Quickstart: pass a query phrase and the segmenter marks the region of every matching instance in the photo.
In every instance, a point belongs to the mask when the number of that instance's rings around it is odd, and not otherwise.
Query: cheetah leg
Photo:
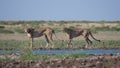
[[[47,43],[45,48],[47,48],[49,45],[49,40],[47,36],[48,35],[45,35],[45,39]]]

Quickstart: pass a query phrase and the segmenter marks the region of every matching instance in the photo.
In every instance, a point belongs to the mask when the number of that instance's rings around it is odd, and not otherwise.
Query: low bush
[[[106,26],[102,27],[98,27],[92,28],[96,31],[120,31],[120,28],[115,27],[111,27],[111,29],[109,26]]]
[[[14,29],[15,32],[20,33],[25,33],[23,29],[15,28],[17,29]]]
[[[5,28],[5,26],[0,26],[0,30],[2,28]]]
[[[0,29],[0,33],[10,34],[14,33],[14,31],[5,29]]]

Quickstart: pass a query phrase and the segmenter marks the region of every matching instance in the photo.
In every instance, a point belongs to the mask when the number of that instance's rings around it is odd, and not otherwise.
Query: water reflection
[[[45,55],[49,55],[56,54],[54,55],[66,54],[75,53],[79,53],[92,54],[96,55],[109,54],[113,54],[120,53],[120,50],[115,50],[111,49],[113,50],[32,50],[32,53],[35,54]],[[0,50],[0,54],[4,54],[15,53],[21,53],[26,51],[18,50]]]

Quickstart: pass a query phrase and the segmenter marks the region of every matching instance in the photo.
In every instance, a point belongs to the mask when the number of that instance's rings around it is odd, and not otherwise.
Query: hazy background
[[[103,20],[110,21],[120,21],[120,0],[0,0],[0,21],[9,20],[53,20],[57,21],[62,20],[82,20],[99,21]]]

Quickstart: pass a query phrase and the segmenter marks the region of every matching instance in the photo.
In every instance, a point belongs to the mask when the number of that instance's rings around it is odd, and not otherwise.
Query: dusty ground
[[[120,68],[120,53],[114,55],[112,54],[110,54],[95,56],[84,58],[69,59],[55,60],[46,61],[34,60],[30,60],[22,61],[18,60],[6,61],[0,61],[0,68]]]
[[[0,40],[28,40],[28,36],[27,38],[26,34],[0,34]],[[107,34],[102,35],[104,34],[93,34],[95,38],[102,40],[120,40],[120,35],[119,34],[115,35],[114,33],[113,35],[109,34],[111,35]],[[68,36],[67,38],[66,34],[60,33],[56,33],[56,34],[58,38],[58,39],[63,40],[67,40]],[[80,37],[74,38],[74,40],[84,40],[84,39],[81,35]],[[39,38],[36,38],[36,40],[40,40],[44,39],[44,36],[43,36]],[[54,36],[52,37],[56,40]]]
[[[64,26],[67,27],[71,27],[72,26],[76,28],[87,28],[90,29],[88,28],[98,27],[102,27],[109,26],[110,28],[115,27],[120,28],[120,23],[94,23],[90,22],[92,23],[64,23]],[[97,39],[106,40],[120,40],[120,31],[118,32],[114,31],[116,32],[112,31],[114,32],[104,32],[104,31],[97,34],[94,34]],[[27,36],[25,35],[27,34],[1,34],[0,32],[0,40],[12,40],[10,39],[15,40],[28,40]],[[48,27],[61,29],[63,25],[60,25],[60,23],[54,23],[51,25],[48,23],[45,23],[41,24],[37,24],[37,26],[44,27]],[[4,26],[6,30],[7,29],[10,30],[8,29],[12,30],[16,28],[20,28],[24,30],[23,28],[25,27],[21,24],[17,25],[1,25],[0,23],[0,26]],[[66,35],[62,33],[58,33],[56,32],[57,37],[62,40],[64,39],[65,41],[67,39]],[[35,26],[35,24],[33,25],[32,23],[32,26],[30,24],[26,24],[26,26],[32,27],[33,26]],[[81,38],[74,38],[77,40],[83,40],[83,37],[79,37]],[[42,37],[38,39],[42,39],[45,37]]]
[[[84,58],[68,59],[59,60],[45,61],[36,60],[38,61],[29,60],[27,61],[13,60],[8,62],[6,61],[0,61],[0,68],[120,68],[120,54],[115,54],[117,55],[108,54],[110,55],[93,56],[93,57]],[[101,23],[89,23],[91,24],[82,23],[78,24],[75,23],[71,24],[66,24],[64,25],[68,27],[73,26],[81,28],[82,28],[101,27],[106,26],[115,27],[120,27],[120,24],[116,23],[105,23],[107,24]],[[27,38],[26,34],[0,34],[0,40],[28,40],[28,38]],[[109,33],[107,34],[103,32],[102,34],[94,34],[97,39],[106,40],[120,40],[120,33],[114,32],[112,33],[114,34]],[[59,39],[64,40],[62,39],[67,40],[67,36],[66,38],[65,34],[58,33],[56,34]],[[8,28],[21,28],[21,25],[17,26],[13,25],[15,26],[8,25],[4,27]],[[50,25],[52,26],[44,24],[43,24],[45,28],[46,26],[53,27],[60,27],[60,25],[58,24],[53,24],[56,26]],[[81,38],[76,38],[73,40],[83,40],[83,37],[79,37]],[[41,37],[37,39],[35,40],[38,40],[45,39],[43,38],[45,37]],[[12,57],[14,56],[9,56]]]

